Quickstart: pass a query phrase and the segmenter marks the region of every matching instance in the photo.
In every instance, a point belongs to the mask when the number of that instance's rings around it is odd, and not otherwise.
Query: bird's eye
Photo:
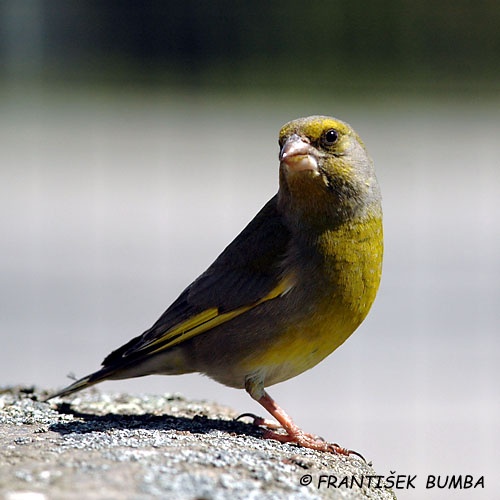
[[[338,139],[339,136],[337,131],[334,129],[328,129],[323,135],[323,141],[324,145],[328,146],[332,146]]]

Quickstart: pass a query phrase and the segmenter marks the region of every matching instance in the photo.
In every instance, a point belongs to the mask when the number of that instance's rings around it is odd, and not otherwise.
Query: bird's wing
[[[103,362],[104,367],[111,367],[132,361],[165,350],[224,323],[236,317],[266,301],[279,297],[291,289],[294,283],[292,274],[284,272],[281,265],[286,254],[290,239],[290,234],[277,210],[277,200],[275,195],[257,215],[206,271],[186,289],[149,330],[110,354]]]

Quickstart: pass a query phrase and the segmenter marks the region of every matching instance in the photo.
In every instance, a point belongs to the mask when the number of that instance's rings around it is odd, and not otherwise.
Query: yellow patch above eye
[[[349,125],[341,121],[334,118],[322,116],[315,116],[306,118],[295,120],[288,123],[283,126],[280,132],[280,140],[282,144],[286,137],[294,133],[308,137],[312,142],[319,141],[324,132],[330,129],[335,129],[339,134],[339,136],[348,135],[353,132]]]
[[[163,334],[161,337],[149,343],[138,349],[138,351],[147,350],[150,355],[172,347],[193,337],[225,323],[264,302],[274,299],[283,295],[290,291],[293,287],[295,282],[293,276],[287,276],[279,282],[280,283],[265,296],[249,305],[243,306],[228,312],[220,314],[218,308],[213,308],[207,309],[196,315],[176,325]]]

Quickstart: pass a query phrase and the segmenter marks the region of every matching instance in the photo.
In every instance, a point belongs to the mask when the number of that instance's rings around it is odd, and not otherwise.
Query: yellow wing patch
[[[193,337],[207,331],[220,325],[267,301],[284,295],[292,289],[295,283],[294,276],[287,276],[273,289],[267,295],[253,303],[233,310],[225,313],[220,314],[218,308],[213,308],[207,309],[183,322],[176,325],[163,334],[161,337],[137,350],[139,351],[147,349],[148,350],[155,346],[150,352],[150,355],[172,347]]]

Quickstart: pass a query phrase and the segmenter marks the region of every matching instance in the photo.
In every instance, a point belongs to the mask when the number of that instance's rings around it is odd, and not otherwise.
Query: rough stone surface
[[[200,499],[313,499],[326,497],[336,499],[395,499],[394,492],[381,488],[370,487],[336,488],[316,487],[321,474],[345,478],[376,475],[371,467],[355,457],[343,457],[309,450],[261,438],[259,428],[235,419],[235,413],[230,409],[202,401],[189,401],[178,395],[143,396],[113,395],[87,391],[67,399],[68,403],[58,400],[48,403],[40,402],[47,393],[33,388],[12,387],[0,389],[0,498],[7,500],[90,499],[126,499],[143,500],[151,498]],[[312,477],[311,484],[302,486],[299,481],[306,473]]]

